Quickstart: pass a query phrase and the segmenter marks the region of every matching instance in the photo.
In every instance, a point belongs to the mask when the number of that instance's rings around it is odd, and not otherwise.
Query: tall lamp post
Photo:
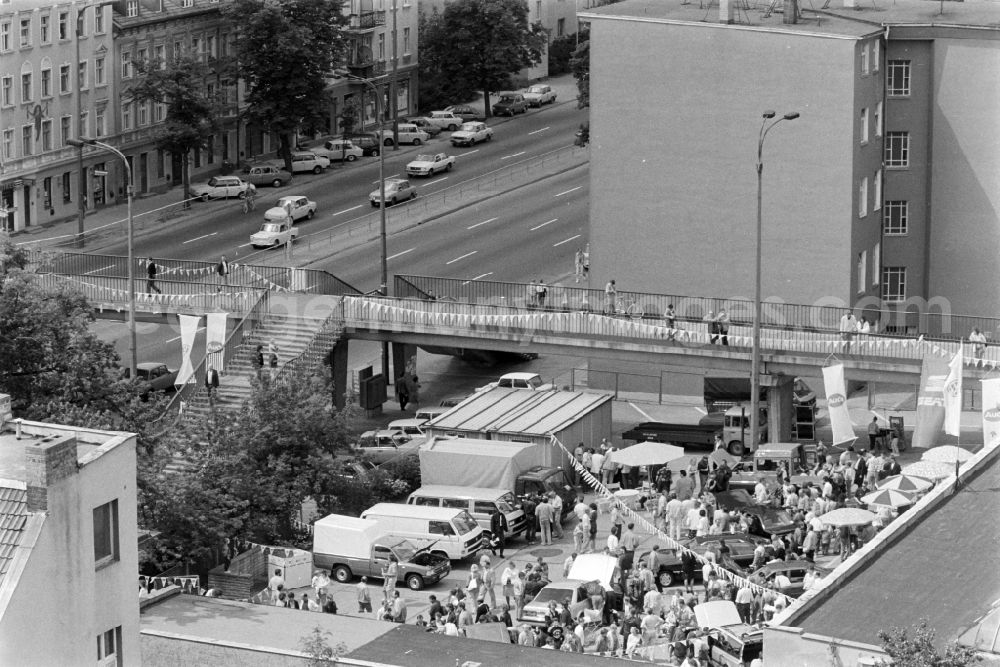
[[[126,156],[117,149],[103,142],[93,139],[84,138],[82,139],[67,139],[68,144],[79,148],[82,154],[83,147],[89,145],[100,148],[117,156],[122,160],[126,176],[127,214],[127,252],[128,316],[129,346],[129,377],[136,378],[137,364],[135,310],[134,242],[133,231],[133,186],[131,168]]]
[[[757,175],[757,209],[756,224],[754,312],[752,332],[751,387],[751,415],[750,425],[751,447],[756,448],[759,442],[760,432],[760,335],[762,291],[761,285],[762,265],[762,190],[763,160],[763,145],[768,132],[783,120],[793,120],[799,117],[799,112],[790,112],[775,120],[776,112],[769,110],[762,113],[762,123],[759,133],[756,169]]]

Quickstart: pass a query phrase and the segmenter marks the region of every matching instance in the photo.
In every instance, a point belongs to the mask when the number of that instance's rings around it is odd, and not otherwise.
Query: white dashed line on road
[[[474,281],[479,280],[488,276],[493,275],[493,272],[488,272],[483,274],[482,274],[471,279],[463,282],[462,285],[466,285]]]
[[[362,207],[362,205],[357,205],[357,206],[347,209],[331,214],[331,217],[339,215],[356,210]]]
[[[197,237],[183,242],[183,244],[186,244],[198,241],[199,240],[213,236],[217,235],[217,231],[212,233],[208,234]]]
[[[557,194],[553,196],[555,197],[559,197],[569,193],[573,192],[582,188],[584,186],[578,186],[576,187],[575,187]]]
[[[553,244],[553,247],[557,247],[564,244],[572,241],[578,238],[580,238],[581,235],[578,234],[562,241]]]
[[[504,160],[520,156],[526,154],[526,150],[521,152],[510,155],[504,156],[499,159]]]
[[[479,251],[473,251],[446,262],[446,265],[449,265],[471,256],[477,253]]]
[[[528,133],[529,136],[532,135],[548,130],[551,127],[547,126]]]
[[[555,218],[540,224],[534,227],[530,228],[530,231],[534,231],[539,229],[558,220],[558,218]]]
[[[498,218],[495,217],[478,223],[476,223],[466,228],[470,230],[497,220]]]
[[[236,247],[240,248],[248,247],[252,244],[251,243],[247,243],[245,244],[243,244]]]
[[[410,249],[397,253],[386,258],[388,260],[394,259],[409,253],[416,249],[414,248],[410,248]]]
[[[427,183],[422,187],[428,187],[432,185],[434,185],[442,181],[447,180],[448,180],[448,176],[445,176],[433,181]]]
[[[466,151],[460,154],[460,156],[466,156],[474,153],[479,152],[480,149],[476,149],[472,150]]]
[[[650,422],[654,421],[652,417],[633,403],[629,401],[628,405],[637,411],[646,421]]]

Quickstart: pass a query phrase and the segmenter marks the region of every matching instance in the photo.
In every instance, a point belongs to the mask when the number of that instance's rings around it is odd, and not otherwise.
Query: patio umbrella
[[[892,489],[908,493],[918,493],[930,489],[934,484],[930,481],[921,477],[904,474],[887,477],[876,484],[879,489]]]
[[[828,526],[840,527],[847,526],[862,526],[871,524],[877,517],[875,513],[859,508],[848,508],[839,508],[818,517],[819,521]]]
[[[680,447],[663,443],[647,441],[612,452],[611,457],[614,462],[627,466],[661,465],[685,456],[684,450]]]
[[[945,478],[955,473],[955,467],[954,463],[944,463],[933,461],[919,461],[907,465],[902,470],[904,474],[923,478],[931,480],[937,480]]]
[[[959,463],[963,463],[975,456],[967,450],[955,445],[944,445],[927,449],[921,457],[921,461],[929,461],[946,463],[954,465],[956,459]]]
[[[861,498],[861,501],[869,506],[878,506],[895,508],[911,505],[915,502],[908,494],[894,489],[882,489],[866,495]]]

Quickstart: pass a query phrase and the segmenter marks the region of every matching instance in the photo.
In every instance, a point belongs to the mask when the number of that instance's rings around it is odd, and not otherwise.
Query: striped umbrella
[[[943,479],[951,475],[955,474],[956,466],[952,463],[944,463],[933,461],[918,461],[905,466],[902,470],[904,474],[923,478],[931,480],[935,480]]]
[[[869,506],[876,506],[896,508],[907,506],[913,504],[914,500],[906,493],[893,489],[881,489],[862,497],[860,500]]]
[[[903,474],[888,477],[880,481],[877,485],[879,489],[892,489],[908,493],[918,493],[930,489],[933,485],[933,483],[924,478]]]
[[[965,449],[955,445],[943,445],[927,449],[922,456],[920,460],[947,463],[952,465],[957,461],[963,463],[972,458],[975,455]]]

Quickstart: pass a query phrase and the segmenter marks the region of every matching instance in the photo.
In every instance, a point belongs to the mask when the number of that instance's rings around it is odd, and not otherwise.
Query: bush
[[[573,34],[555,38],[550,45],[548,52],[548,70],[549,76],[558,76],[570,72],[570,60],[577,46],[577,35]]]

